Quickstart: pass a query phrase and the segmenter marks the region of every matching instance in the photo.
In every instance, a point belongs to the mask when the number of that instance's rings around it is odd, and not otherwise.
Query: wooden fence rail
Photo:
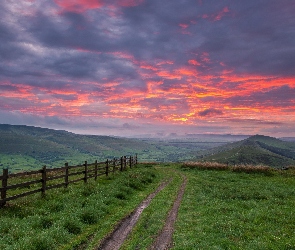
[[[111,160],[108,159],[104,162],[100,162],[96,161],[90,164],[86,161],[83,165],[70,166],[66,162],[64,167],[48,169],[44,166],[41,170],[20,173],[10,174],[8,173],[8,169],[3,169],[3,173],[0,177],[2,184],[0,188],[1,193],[0,208],[5,206],[6,202],[12,200],[40,192],[44,196],[47,190],[63,187],[68,187],[69,184],[81,181],[87,183],[88,179],[94,178],[96,181],[99,176],[108,175],[117,171],[122,171],[129,167],[131,168],[137,164],[137,154],[134,156],[123,156],[119,159],[115,158]],[[7,194],[9,190],[17,190],[26,188],[30,189],[33,184],[36,189],[20,193],[10,196]],[[24,176],[33,180],[7,185],[9,180],[13,181],[21,179]],[[42,184],[36,188],[36,184]]]

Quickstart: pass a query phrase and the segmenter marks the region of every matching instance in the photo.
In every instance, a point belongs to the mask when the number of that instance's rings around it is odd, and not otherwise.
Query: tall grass
[[[295,249],[294,227],[295,223],[294,209],[295,203],[295,180],[293,175],[289,176],[293,172],[283,171],[273,171],[271,175],[264,174],[268,169],[261,168],[262,174],[256,174],[257,170],[247,166],[237,169],[239,172],[227,171],[201,171],[197,167],[182,172],[188,176],[188,184],[179,211],[174,234],[174,245],[173,249],[246,249]]]
[[[226,164],[215,162],[187,162],[181,165],[182,168],[187,169],[185,168],[193,169],[208,170],[228,170],[229,168],[230,167]]]
[[[49,190],[43,199],[40,194],[33,195],[9,202],[7,206],[0,210],[0,250],[21,249],[43,250],[48,249],[52,250],[57,249],[72,249],[83,241],[87,241],[91,235],[98,233],[102,231],[110,230],[110,226],[116,223],[119,219],[132,211],[136,206],[147,194],[151,192],[161,179],[154,167],[137,167],[125,172],[119,173],[109,177],[103,177],[95,182],[92,178],[86,185],[82,182],[70,185],[68,188],[61,189]],[[109,224],[102,228],[100,226],[104,224]]]
[[[254,173],[258,173],[270,175],[275,171],[275,169],[267,166],[259,165],[253,166],[255,165],[241,165],[229,166],[231,165],[215,162],[186,162],[181,165],[182,170],[183,169],[189,169],[210,170],[229,170],[235,172]]]

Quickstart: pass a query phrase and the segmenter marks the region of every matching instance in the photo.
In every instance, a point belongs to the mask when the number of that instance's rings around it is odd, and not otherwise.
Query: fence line
[[[3,173],[0,177],[2,184],[0,188],[1,192],[0,207],[4,207],[7,201],[13,200],[30,195],[36,193],[40,192],[44,196],[47,190],[63,187],[68,187],[69,184],[82,181],[87,184],[88,179],[94,178],[97,181],[97,177],[105,175],[106,176],[117,171],[122,171],[137,164],[137,154],[134,156],[123,156],[119,159],[115,158],[112,160],[107,159],[105,162],[97,162],[97,159],[95,162],[90,164],[86,161],[83,165],[70,166],[66,162],[64,167],[49,169],[47,169],[45,165],[41,170],[20,173],[10,174],[8,173],[8,169],[3,169]],[[11,196],[7,197],[7,190],[14,190],[20,188],[31,188],[31,185],[41,183],[41,187],[36,189]],[[25,176],[34,178],[29,181],[8,185],[8,179],[14,179],[17,177],[25,177]],[[62,180],[62,183],[49,183],[55,180]],[[77,176],[79,177],[76,180],[71,178]],[[36,178],[33,177],[40,177]]]

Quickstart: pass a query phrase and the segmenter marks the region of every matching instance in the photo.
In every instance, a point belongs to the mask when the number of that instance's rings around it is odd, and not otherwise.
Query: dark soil
[[[167,186],[171,179],[168,181],[164,182],[140,204],[130,215],[125,218],[119,223],[115,229],[108,237],[104,239],[97,249],[110,250],[115,250],[119,249],[129,234],[145,208],[149,206],[149,205],[152,200],[156,195],[158,193]]]
[[[174,229],[174,224],[176,220],[178,212],[179,207],[181,203],[187,182],[187,178],[185,176],[182,184],[178,192],[178,193],[177,197],[166,219],[165,225],[153,244],[150,249],[157,250],[161,250],[168,249],[172,247],[172,237]]]

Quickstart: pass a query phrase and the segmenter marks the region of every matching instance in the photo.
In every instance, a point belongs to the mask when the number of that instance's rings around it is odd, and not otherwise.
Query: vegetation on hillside
[[[8,167],[11,172],[35,169],[40,169],[44,164],[48,167],[54,166],[55,167],[63,166],[65,162],[74,165],[82,163],[86,160],[90,162],[99,161],[103,161],[124,155],[133,155],[138,152],[139,161],[172,162],[177,162],[192,159],[196,151],[208,149],[224,144],[229,141],[232,137],[220,136],[208,137],[204,138],[160,139],[132,139],[106,136],[88,135],[80,135],[64,131],[28,126],[0,124],[0,166]]]
[[[163,180],[172,179],[167,186],[153,199],[148,208],[144,210],[137,224],[121,249],[148,249],[163,227],[166,217],[172,206],[184,176],[188,181],[179,211],[173,234],[173,249],[295,249],[294,230],[295,218],[293,209],[295,205],[295,169],[283,170],[271,169],[272,175],[262,174],[254,168],[244,167],[235,172],[230,169],[223,169],[227,164],[201,164],[186,166],[182,164],[161,164],[141,164],[137,167],[109,177],[104,177],[96,182],[92,181],[86,184],[82,182],[68,187],[49,191],[43,199],[39,194],[9,202],[8,206],[1,210],[0,219],[0,248],[4,250],[9,249],[36,249],[40,250],[53,249],[96,249],[103,238],[110,234],[114,227],[152,192]]]
[[[283,170],[273,170],[273,175],[267,175],[257,172],[254,168],[248,169],[245,167],[242,172],[210,170],[200,170],[200,168],[182,168],[183,172],[189,179],[185,194],[180,208],[173,238],[174,242],[174,249],[263,249],[295,249],[294,227],[295,223],[294,209],[295,203],[295,169]]]
[[[29,196],[8,202],[6,206],[1,209],[0,218],[0,250],[13,249],[42,250],[67,249],[74,249],[75,246],[88,241],[89,237],[97,237],[101,239],[116,225],[119,220],[130,213],[141,201],[145,197],[156,187],[163,177],[150,165],[144,165],[107,177],[103,177],[95,181],[92,179],[86,184],[82,182],[70,185],[68,188],[64,188],[49,190],[44,198],[39,194]]]
[[[228,143],[231,140],[239,139],[242,137],[224,136],[212,135],[188,138],[169,138],[131,139],[106,136],[84,135],[80,135],[64,131],[26,126],[5,125],[0,125],[0,167],[8,167],[10,172],[23,171],[34,169],[41,169],[43,165],[49,167],[62,167],[66,161],[70,164],[75,165],[82,163],[86,160],[89,162],[99,161],[103,161],[124,155],[133,155],[138,152],[139,161],[166,162],[181,162],[195,160],[219,162],[231,165],[265,165],[280,168],[295,165],[295,142],[288,141],[284,141],[271,137],[258,135],[239,141]]]
[[[200,153],[198,159],[204,161],[213,161],[222,163],[226,163],[230,165],[238,165],[242,164],[247,165],[265,165],[279,168],[284,167],[291,166],[295,166],[295,142],[289,142],[266,136],[259,135],[255,135],[241,141],[232,143],[219,147],[213,149],[205,152]]]

